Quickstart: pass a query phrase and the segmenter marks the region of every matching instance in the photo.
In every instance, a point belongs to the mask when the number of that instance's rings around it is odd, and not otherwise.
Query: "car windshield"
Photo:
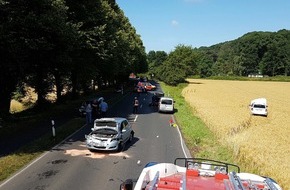
[[[172,100],[162,100],[161,103],[164,104],[168,105],[172,105]]]
[[[105,127],[103,126],[110,127],[116,127],[117,126],[116,122],[112,121],[99,121],[95,122],[95,127]]]
[[[258,104],[254,104],[254,106],[252,107],[257,108],[265,108],[265,105]]]

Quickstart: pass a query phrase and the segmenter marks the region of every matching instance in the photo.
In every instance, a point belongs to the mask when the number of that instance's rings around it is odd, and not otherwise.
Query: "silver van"
[[[166,97],[161,97],[159,102],[158,109],[159,107],[158,111],[161,112],[169,112],[173,113],[174,111],[174,100],[172,98]]]

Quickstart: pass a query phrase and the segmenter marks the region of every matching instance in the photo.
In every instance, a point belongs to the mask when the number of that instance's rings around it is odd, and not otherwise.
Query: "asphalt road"
[[[85,126],[62,143],[40,157],[9,179],[0,184],[0,190],[90,190],[94,189],[99,190],[118,190],[122,182],[128,178],[137,179],[144,166],[150,161],[163,162],[173,162],[176,157],[185,157],[189,155],[187,149],[182,146],[178,128],[170,127],[168,121],[172,118],[172,114],[162,114],[157,112],[157,109],[149,106],[152,94],[144,94],[139,95],[140,107],[137,115],[132,114],[134,94],[125,95],[123,100],[113,106],[109,111],[108,116],[112,117],[116,116],[121,117],[126,117],[132,125],[135,132],[135,137],[133,141],[125,147],[123,151],[119,153],[109,152],[89,152],[85,146],[85,140],[84,135],[89,133],[91,126]],[[140,164],[136,163],[140,160]]]

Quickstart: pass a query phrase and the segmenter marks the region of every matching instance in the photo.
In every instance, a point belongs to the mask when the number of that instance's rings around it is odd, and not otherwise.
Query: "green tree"
[[[156,69],[160,66],[161,66],[163,62],[167,59],[168,56],[166,52],[164,51],[149,51],[147,55],[148,65],[148,70],[149,74],[157,75],[156,74]]]
[[[25,82],[34,88],[38,95],[37,104],[41,108],[46,101],[46,97],[49,92],[52,92],[55,86],[57,87],[57,95],[60,99],[60,93],[62,90],[62,82],[68,71],[66,69],[69,58],[68,57],[68,50],[70,46],[70,42],[72,27],[67,22],[67,8],[65,5],[64,1],[58,0],[43,0],[39,1],[29,1],[24,4],[22,11],[26,12],[26,16],[23,18],[26,28],[24,35],[28,45],[27,49],[29,58],[31,65],[27,71],[27,74]]]
[[[5,1],[0,1],[0,55],[1,59],[0,64],[0,117],[4,118],[8,116],[9,114],[11,98],[12,94],[20,80],[23,76],[27,67],[27,62],[24,61],[27,55],[25,51],[26,45],[26,39],[23,37],[22,32],[24,30],[25,26],[22,19],[24,15],[21,10],[22,7],[16,6],[17,4],[15,2]]]
[[[198,55],[199,53],[199,58],[197,63],[199,72],[197,73],[201,78],[205,78],[211,76],[212,74],[212,66],[214,62],[213,61],[210,56],[205,53],[206,52],[201,51],[197,51]]]
[[[192,47],[183,45],[178,45],[175,49],[175,50],[171,52],[166,60],[158,69],[158,74],[157,72],[158,77],[166,83],[172,85],[177,85],[177,84],[185,81],[186,77],[193,75],[198,73],[198,69],[197,65],[198,59],[198,54],[194,51],[193,51]]]

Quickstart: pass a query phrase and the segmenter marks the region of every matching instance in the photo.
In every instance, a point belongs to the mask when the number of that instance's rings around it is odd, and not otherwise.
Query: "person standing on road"
[[[98,117],[99,105],[98,101],[95,99],[94,99],[92,103],[92,118],[93,120],[97,118]]]
[[[108,108],[108,104],[103,100],[105,99],[103,99],[100,104],[100,110],[102,119],[104,117],[106,117]]]
[[[86,115],[86,123],[87,125],[92,123],[92,107],[90,102],[87,102],[86,105],[85,109]]]
[[[136,114],[138,112],[139,102],[137,98],[138,97],[135,97],[133,105],[133,113]]]

